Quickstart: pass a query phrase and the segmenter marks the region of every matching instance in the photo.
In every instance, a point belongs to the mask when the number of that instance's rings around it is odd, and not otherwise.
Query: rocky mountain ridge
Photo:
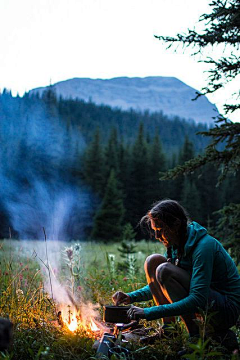
[[[196,95],[196,90],[174,77],[158,77],[147,77],[143,78],[135,77],[134,78],[122,77],[106,79],[75,78],[55,83],[52,87],[56,92],[57,96],[62,96],[63,98],[82,99],[87,102],[90,101],[98,105],[102,104],[107,105],[125,110],[133,109],[139,111],[162,112],[169,116],[178,116],[187,120],[193,120],[197,123],[206,123],[213,126],[214,118],[218,113],[216,106],[209,101],[205,96],[201,96],[197,101],[191,101]],[[30,93],[34,93],[38,92],[40,94],[49,87],[42,87],[31,90]]]

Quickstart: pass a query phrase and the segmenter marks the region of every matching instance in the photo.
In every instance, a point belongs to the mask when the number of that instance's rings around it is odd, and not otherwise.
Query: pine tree
[[[172,190],[173,198],[179,201],[183,201],[186,202],[184,199],[185,195],[183,195],[184,187],[184,183],[185,181],[185,193],[186,191],[186,185],[189,189],[189,185],[188,187],[187,184],[189,184],[190,178],[191,176],[191,184],[193,181],[193,175],[188,175],[188,180],[184,181],[185,176],[180,176],[175,179],[172,183]],[[193,143],[189,140],[188,136],[186,136],[182,147],[179,152],[178,160],[178,164],[182,164],[186,161],[190,159],[194,158],[194,148]]]
[[[201,210],[202,208],[201,223],[205,226],[207,226],[209,222],[214,225],[215,221],[216,221],[216,217],[213,213],[218,210],[224,205],[225,201],[226,184],[225,182],[216,187],[217,180],[218,176],[218,171],[216,167],[211,164],[205,164],[201,169],[201,173],[198,169],[199,174],[196,180],[196,185],[200,195],[201,201]]]
[[[55,89],[51,86],[46,90],[44,91],[42,95],[42,99],[46,106],[47,115],[51,118],[57,117],[58,115],[58,106],[57,108],[58,103]]]
[[[100,139],[100,132],[98,128],[97,128],[94,135],[91,143],[86,150],[84,157],[84,166],[83,173],[87,184],[91,187],[94,192],[98,194],[102,194],[104,185],[104,179],[103,168],[104,162],[103,151]]]
[[[167,43],[169,48],[174,44],[179,44],[179,43],[185,47],[191,47],[193,50],[193,55],[200,54],[204,54],[204,49],[212,47],[213,53],[213,57],[210,57],[209,52],[205,58],[201,61],[211,65],[209,72],[208,85],[201,92],[197,94],[197,97],[215,92],[219,89],[224,87],[226,83],[231,81],[236,78],[240,71],[240,59],[238,54],[240,39],[240,4],[239,0],[215,0],[210,3],[210,5],[212,12],[208,14],[203,14],[198,21],[205,23],[205,28],[201,33],[188,29],[187,34],[178,34],[174,37],[156,36],[158,39]],[[215,56],[214,50],[218,45],[223,45],[226,55],[216,59]],[[230,111],[232,112],[240,108],[240,103],[236,104],[225,104],[225,111]],[[239,91],[237,93],[233,93],[233,98],[238,99]]]
[[[119,149],[118,136],[116,128],[115,127],[111,129],[111,131],[108,142],[105,149],[105,165],[104,169],[105,173],[105,177],[107,180],[109,176],[112,169],[114,169],[117,176],[119,173]]]
[[[162,150],[162,146],[158,132],[156,130],[156,133],[151,144],[149,146],[149,170],[148,193],[147,195],[149,200],[149,204],[153,203],[153,202],[158,200],[167,196],[168,190],[165,183],[159,181],[159,172],[162,172],[166,170],[166,157]]]
[[[208,56],[200,60],[211,65],[211,69],[209,70],[208,85],[199,93],[197,93],[197,97],[215,92],[219,89],[224,87],[227,82],[230,82],[240,74],[240,60],[238,52],[240,41],[240,4],[239,0],[215,0],[210,5],[213,11],[209,14],[203,14],[199,20],[205,23],[205,28],[202,33],[198,33],[194,30],[188,30],[187,35],[178,34],[174,37],[157,36],[158,39],[167,43],[169,48],[174,44],[181,43],[184,47],[194,47],[194,54],[198,53],[201,54],[205,48],[212,46],[213,51],[218,45],[225,46],[225,50],[228,55],[215,59]],[[240,123],[233,123],[222,115],[219,115],[215,127],[199,133],[211,138],[211,142],[206,148],[204,154],[197,156],[195,159],[188,161],[183,165],[172,170],[162,178],[166,179],[170,177],[173,178],[184,173],[191,172],[209,162],[217,164],[221,170],[220,181],[229,173],[236,173],[240,167]],[[239,101],[235,104],[224,104],[225,116],[229,113],[240,109]],[[239,99],[239,89],[236,89],[232,96]],[[221,151],[217,146],[225,141],[226,146]]]
[[[185,177],[183,184],[183,187],[181,195],[181,203],[187,210],[191,218],[198,222],[202,222],[201,209],[201,200],[199,192],[196,186],[196,184],[194,180],[189,178],[190,177]]]
[[[229,205],[224,207],[215,214],[219,216],[218,217],[216,236],[222,240],[225,248],[230,250],[231,254],[235,259],[237,266],[240,262],[240,225],[239,218],[240,208],[240,204],[229,203]]]
[[[134,241],[136,236],[136,233],[133,228],[131,224],[130,223],[126,223],[123,228],[122,235],[121,237],[122,241],[129,242]]]
[[[120,239],[122,231],[122,223],[124,215],[124,209],[121,191],[118,188],[118,183],[115,175],[115,171],[111,170],[103,199],[100,207],[96,215],[94,220],[94,224],[91,237],[95,239],[100,239],[105,241],[118,240]]]
[[[239,188],[240,180],[240,170],[238,171],[237,171],[235,175],[232,175],[227,177],[224,186],[225,184],[225,188],[224,197],[225,195],[224,202],[225,204],[232,203],[239,203],[240,205],[240,186]]]
[[[179,155],[179,164],[182,164],[191,159],[194,158],[195,153],[194,148],[194,147],[193,143],[189,140],[188,136],[186,136],[184,142],[184,143]]]
[[[130,174],[128,186],[127,201],[127,216],[128,220],[132,225],[135,228],[142,217],[150,206],[150,202],[147,196],[148,180],[150,175],[148,166],[149,162],[147,144],[144,135],[144,130],[142,122],[139,127],[139,130],[137,138],[133,146],[131,154],[131,159]]]
[[[121,139],[118,150],[119,158],[119,176],[120,182],[125,190],[127,189],[130,175],[130,150],[129,145],[125,145],[123,141],[123,139]]]
[[[122,240],[119,247],[118,246],[118,250],[120,253],[121,259],[122,261],[118,263],[118,270],[125,271],[126,271],[131,274],[131,270],[135,269],[136,271],[136,260],[135,256],[136,252],[136,247],[137,249],[135,242],[134,242],[136,234],[131,224],[127,223],[123,228],[123,230],[121,238]]]
[[[200,21],[205,22],[205,28],[200,34],[194,30],[188,30],[187,35],[177,34],[176,38],[160,36],[156,38],[166,42],[170,47],[176,43],[180,43],[184,46],[190,46],[194,48],[195,53],[202,54],[205,48],[211,46],[213,49],[220,45],[224,46],[227,55],[219,58],[212,58],[208,55],[202,61],[211,65],[208,80],[208,84],[196,97],[212,93],[225,86],[226,82],[230,82],[240,74],[240,58],[238,52],[240,41],[240,4],[239,0],[214,0],[210,5],[212,8],[212,12],[201,16]],[[225,117],[229,112],[233,112],[240,109],[239,96],[239,88],[235,93],[235,98],[239,101],[233,104],[225,103],[224,108],[225,114],[219,116],[214,127],[200,134],[210,137],[211,142],[206,148],[204,153],[169,171],[161,179],[175,178],[184,173],[190,173],[208,163],[214,163],[220,170],[219,183],[229,174],[236,174],[240,169],[240,123],[233,123]],[[222,224],[228,228],[233,237],[229,247],[234,247],[235,244],[239,250],[239,242],[237,238],[239,235],[240,212],[239,211],[240,204],[231,204],[218,212],[220,217],[217,229],[218,233],[223,229]],[[230,211],[234,208],[238,209],[238,213],[234,214]],[[221,149],[218,145],[222,143],[226,145]],[[234,93],[232,98],[234,99]]]

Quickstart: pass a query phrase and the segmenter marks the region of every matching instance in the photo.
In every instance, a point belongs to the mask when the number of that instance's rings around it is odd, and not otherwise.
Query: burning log
[[[57,318],[58,324],[62,327],[64,327],[64,322],[62,316],[62,312],[60,311],[59,310],[57,314]]]
[[[61,310],[57,311],[57,324],[62,327],[63,330],[68,330],[72,332],[77,334],[77,331],[83,331],[87,333],[91,337],[98,339],[101,337],[104,331],[108,330],[108,328],[98,321],[91,315],[89,317],[85,316],[84,319],[81,315],[80,310],[83,310],[79,308],[77,313],[75,307],[76,307],[74,303],[73,310],[70,305],[63,305],[59,306]]]

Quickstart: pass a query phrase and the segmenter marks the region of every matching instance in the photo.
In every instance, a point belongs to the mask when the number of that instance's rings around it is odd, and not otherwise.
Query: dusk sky
[[[1,45],[0,60],[0,91],[4,88],[12,89],[14,96],[17,92],[21,95],[31,89],[75,77],[103,78],[101,79],[123,76],[133,77],[158,76],[173,76],[198,90],[206,85],[206,65],[198,62],[199,58],[190,56],[190,51],[181,52],[183,47],[179,46],[177,52],[167,49],[153,35],[168,35],[173,36],[190,28],[202,29],[198,21],[201,14],[211,11],[208,0],[72,0],[0,0],[0,41]],[[208,97],[211,102],[215,103],[220,111],[223,103],[230,98],[237,80],[233,84]],[[220,56],[222,50],[218,49],[213,52]],[[229,117],[233,120],[237,120],[237,114]]]

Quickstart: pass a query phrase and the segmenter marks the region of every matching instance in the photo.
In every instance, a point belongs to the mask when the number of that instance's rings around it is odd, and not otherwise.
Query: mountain
[[[197,90],[191,87],[174,77],[148,77],[142,78],[136,77],[132,78],[124,77],[117,77],[119,78],[105,79],[75,78],[55,83],[52,87],[56,92],[57,95],[67,99],[82,99],[87,102],[90,101],[98,105],[103,104],[119,108],[123,110],[127,110],[131,108],[138,111],[162,112],[169,116],[178,116],[187,120],[191,119],[198,123],[206,123],[209,125],[213,125],[213,119],[218,113],[216,106],[211,103],[205,96],[200,97],[197,101],[192,101],[196,94]],[[41,93],[50,87],[40,87],[30,91],[30,93]]]

